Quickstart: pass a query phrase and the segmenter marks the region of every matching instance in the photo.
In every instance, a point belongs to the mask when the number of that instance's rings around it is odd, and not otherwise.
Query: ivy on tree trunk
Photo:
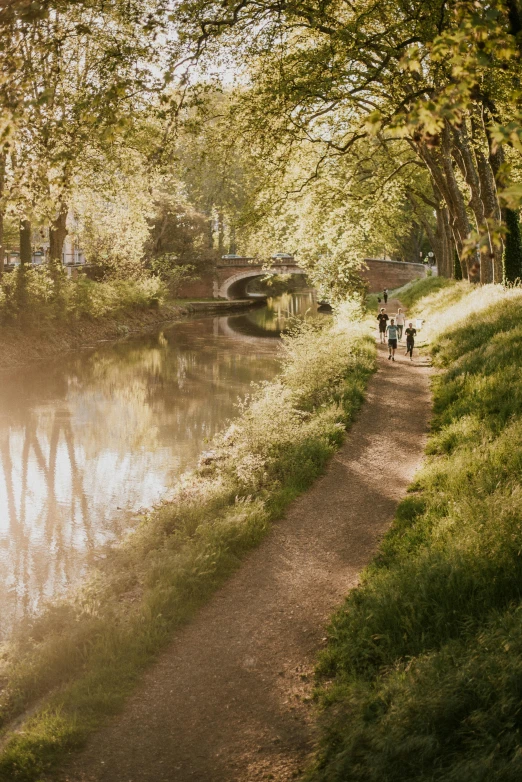
[[[514,210],[507,208],[504,210],[504,218],[507,230],[503,259],[503,279],[504,283],[513,282],[518,279],[522,279],[522,239],[520,229],[520,222],[518,213]]]
[[[454,256],[454,278],[457,280],[462,280],[463,276],[462,269],[460,261],[459,256],[456,250],[455,249]]]

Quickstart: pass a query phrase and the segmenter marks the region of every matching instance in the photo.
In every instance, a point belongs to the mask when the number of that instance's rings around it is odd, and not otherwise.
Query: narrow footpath
[[[429,369],[427,358],[406,359],[402,342],[395,362],[387,361],[387,349],[379,345],[379,369],[370,382],[367,399],[341,450],[334,456],[325,475],[295,503],[285,517],[190,624],[180,631],[154,667],[148,672],[120,715],[92,738],[88,745],[56,778],[70,782],[246,782],[266,779],[282,782],[298,778],[314,745],[313,714],[310,701],[316,657],[324,643],[328,618],[358,580],[359,573],[370,560],[422,458],[430,412]],[[398,303],[390,300],[386,311],[394,314]]]

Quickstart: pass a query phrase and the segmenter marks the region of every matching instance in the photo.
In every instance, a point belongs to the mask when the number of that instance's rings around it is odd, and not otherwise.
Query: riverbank
[[[318,670],[321,738],[316,764],[306,777],[311,782],[466,782],[514,782],[522,777],[520,695],[522,679],[522,526],[520,506],[522,471],[522,369],[521,290],[448,282],[438,291],[429,295],[429,279],[393,293],[415,308],[410,313],[426,319],[420,338],[428,343],[437,372],[433,385],[434,413],[425,466],[412,484],[374,561],[363,574],[361,587],[352,591],[333,619]]]
[[[171,323],[195,315],[209,315],[230,314],[259,305],[257,300],[221,301],[176,300],[147,308],[140,306],[95,318],[82,317],[77,319],[51,322],[43,320],[38,324],[23,325],[6,323],[2,325],[2,340],[0,346],[0,370],[17,368],[34,362],[52,358],[67,352],[91,347],[102,342],[109,342],[146,333],[157,328],[166,323]]]
[[[186,622],[237,567],[245,553],[257,545],[293,499],[302,492],[320,475],[362,402],[367,381],[373,371],[375,346],[351,310],[327,329],[312,323],[286,342],[286,362],[281,378],[256,390],[240,416],[223,436],[217,439],[198,470],[185,477],[177,487],[175,498],[145,516],[139,529],[109,555],[91,581],[71,600],[55,606],[25,629],[4,656],[1,710],[4,726],[4,744],[0,764],[0,779],[37,779],[70,750],[82,744],[88,734],[118,708],[135,685],[139,675],[171,637],[173,630]]]

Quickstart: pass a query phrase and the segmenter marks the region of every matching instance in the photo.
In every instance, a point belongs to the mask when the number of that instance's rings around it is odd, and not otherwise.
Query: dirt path
[[[325,639],[327,619],[349,589],[357,584],[358,574],[372,556],[422,458],[430,407],[427,361],[416,358],[412,364],[401,349],[395,363],[387,361],[387,352],[379,345],[379,369],[370,384],[367,402],[344,444],[321,479],[293,505],[289,513],[196,618],[192,624],[183,629],[142,682],[122,714],[96,735],[59,778],[71,782],[248,782],[265,779],[286,782],[298,776],[314,743],[312,714],[309,703],[313,665]],[[397,302],[389,302],[388,311],[393,312]]]

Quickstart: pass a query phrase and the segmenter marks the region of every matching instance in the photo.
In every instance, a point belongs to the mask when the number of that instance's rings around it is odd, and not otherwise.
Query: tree
[[[520,54],[517,3],[392,2],[359,0],[350,4],[295,2],[282,8],[248,0],[230,4],[185,1],[180,17],[185,44],[194,57],[200,58],[226,44],[248,63],[250,88],[243,104],[252,128],[263,137],[265,158],[277,166],[285,158],[281,151],[308,142],[349,157],[357,141],[379,134],[388,141],[398,136],[407,143],[431,176],[438,213],[438,231],[451,234],[444,239],[445,268],[452,268],[450,245],[455,245],[465,277],[479,270],[482,283],[502,278],[503,233],[502,205],[512,206],[522,200],[522,191],[505,168],[501,184],[493,163],[499,144],[520,148],[521,126],[515,108]],[[303,179],[314,174],[308,169]]]
[[[9,118],[3,129],[5,144],[17,154],[8,157],[11,168],[12,195],[26,216],[33,214],[50,224],[50,260],[60,261],[74,181],[88,161],[91,150],[109,148],[116,137],[128,127],[132,113],[143,99],[158,87],[150,68],[151,60],[156,56],[150,46],[145,23],[148,9],[147,2],[105,3],[99,0],[82,3],[47,3],[33,11],[25,6],[18,13],[12,4],[1,20],[7,34],[0,52],[0,59],[10,79],[2,84],[3,105],[10,107]]]

